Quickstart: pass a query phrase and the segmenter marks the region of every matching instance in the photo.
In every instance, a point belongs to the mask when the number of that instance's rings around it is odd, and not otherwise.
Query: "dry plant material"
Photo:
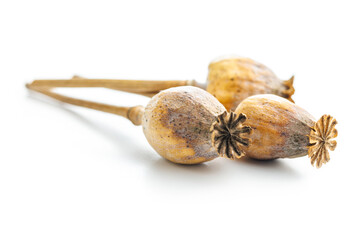
[[[330,160],[329,150],[333,151],[337,145],[334,139],[337,135],[337,131],[335,128],[337,121],[329,115],[324,115],[316,122],[315,118],[302,108],[283,98],[270,94],[266,94],[249,97],[242,101],[236,109],[234,113],[241,114],[245,114],[247,118],[246,124],[252,128],[252,133],[250,137],[251,144],[245,148],[240,147],[250,158],[261,159],[290,158],[308,155],[311,159],[311,164],[315,164],[318,168]]]
[[[87,79],[76,76],[68,80],[35,80],[32,84],[33,86],[50,88],[59,87],[101,87],[133,93],[144,95],[150,97],[154,96],[162,90],[173,87],[184,86],[195,86],[204,89],[214,96],[224,105],[227,110],[234,110],[241,101],[250,96],[258,94],[274,94],[286,98],[291,101],[293,101],[291,97],[294,93],[293,82],[293,77],[286,81],[282,81],[268,68],[264,65],[248,58],[243,58],[237,57],[235,58],[227,58],[215,61],[210,63],[208,77],[206,84],[199,83],[194,80],[170,80],[166,81],[126,80],[98,79]]]
[[[294,77],[291,77],[289,80],[285,81],[280,80],[268,67],[249,58],[241,58],[231,58],[221,59],[210,63],[209,68],[207,91],[213,95],[225,106],[227,110],[235,110],[239,103],[249,96],[260,94],[274,94],[285,98],[293,102],[291,97],[294,93],[293,83]]]
[[[240,146],[247,147],[249,142],[246,137],[251,130],[248,126],[243,125],[246,118],[243,114],[237,115],[232,113],[227,116],[226,109],[217,99],[207,92],[199,88],[188,86],[171,88],[163,91],[153,97],[149,102],[145,108],[141,106],[131,107],[121,107],[92,102],[68,97],[52,92],[50,89],[42,87],[32,83],[27,85],[28,88],[64,102],[76,105],[119,115],[128,119],[135,125],[142,125],[145,136],[152,147],[163,157],[175,163],[188,164],[195,164],[205,162],[221,156],[227,157],[233,159],[238,158],[243,155]]]
[[[317,122],[308,112],[282,97],[271,94],[256,95],[247,98],[239,104],[235,111],[228,113],[223,105],[208,92],[192,86],[176,87],[162,91],[151,99],[145,108],[141,106],[129,107],[115,106],[87,101],[68,97],[52,92],[50,88],[40,87],[34,83],[26,85],[28,88],[44,94],[63,102],[119,115],[128,119],[135,125],[142,125],[145,136],[152,147],[163,157],[175,163],[188,164],[195,164],[205,162],[221,156],[231,159],[237,159],[245,155],[257,159],[292,158],[307,155],[311,158],[311,163],[319,168],[330,160],[328,150],[334,150],[336,146],[334,138],[338,135],[335,127],[337,123],[335,119],[328,115],[323,115]]]

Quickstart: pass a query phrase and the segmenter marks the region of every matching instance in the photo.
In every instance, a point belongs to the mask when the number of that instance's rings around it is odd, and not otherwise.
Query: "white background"
[[[0,0],[0,107],[0,239],[227,239],[359,239],[360,208],[359,185],[359,106],[360,7],[357,1],[144,1],[12,1]],[[140,127],[136,127],[121,117],[58,103],[25,90],[24,84],[34,79],[49,78],[69,78],[74,74],[95,78],[154,79],[194,79],[205,83],[208,63],[215,58],[226,54],[235,54],[252,58],[267,65],[283,80],[295,75],[295,102],[318,118],[327,112],[337,118],[339,135],[337,149],[331,153],[331,161],[320,169],[312,167],[307,157],[261,162],[250,160],[232,161],[220,158],[198,166],[184,166],[173,164],[161,158],[148,144]],[[62,91],[73,96],[120,105],[146,104],[149,99],[119,92],[99,89],[84,90],[66,89]]]

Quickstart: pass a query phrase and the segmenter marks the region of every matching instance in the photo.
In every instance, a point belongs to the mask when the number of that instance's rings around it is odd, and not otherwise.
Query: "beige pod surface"
[[[207,91],[213,95],[225,106],[227,110],[235,110],[239,103],[247,97],[258,94],[274,94],[286,98],[291,101],[293,101],[291,97],[294,93],[293,82],[294,78],[293,77],[286,81],[280,80],[268,67],[249,58],[233,57],[231,58],[224,58],[211,62],[208,68],[209,70],[207,82]]]
[[[146,106],[142,122],[144,134],[152,147],[163,157],[173,162],[185,164],[195,164],[211,160],[219,156],[211,144],[211,138],[209,131],[211,124],[215,121],[217,116],[227,110],[215,98],[206,92],[196,87],[179,87],[165,90],[154,96]]]
[[[270,159],[290,157],[296,157],[308,155],[311,159],[311,163],[319,167],[330,160],[330,158],[328,150],[334,150],[336,146],[336,141],[332,139],[337,136],[337,131],[335,128],[337,121],[332,117],[328,115],[324,115],[316,122],[314,117],[302,108],[283,98],[270,94],[251,96],[241,102],[234,112],[238,114],[243,113],[248,117],[246,122],[253,130],[250,136],[251,143],[247,148],[243,149],[247,156],[257,159]]]
[[[167,89],[161,92],[152,98],[146,107],[142,120],[143,131],[150,145],[163,157],[173,162],[184,164],[195,164],[205,162],[221,156],[233,158],[232,149],[228,149],[231,155],[221,151],[219,153],[212,143],[212,139],[211,128],[214,122],[220,121],[219,117],[227,114],[223,105],[215,98],[210,94],[200,88],[186,86]],[[240,124],[235,127],[241,128]]]

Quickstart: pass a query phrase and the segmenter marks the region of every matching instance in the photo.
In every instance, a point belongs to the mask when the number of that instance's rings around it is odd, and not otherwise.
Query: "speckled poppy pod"
[[[144,133],[151,146],[163,157],[173,162],[184,164],[195,164],[211,160],[220,156],[232,159],[239,158],[243,155],[243,151],[239,147],[240,145],[246,148],[249,143],[247,136],[250,132],[250,128],[243,124],[247,118],[243,114],[237,115],[233,112],[229,114],[221,103],[209,93],[196,87],[181,87],[171,88],[161,92],[152,98],[146,107],[143,116],[142,124]]]
[[[333,151],[336,147],[337,142],[333,139],[337,136],[337,130],[334,128],[337,122],[331,115],[323,115],[318,121],[306,111],[293,103],[281,97],[270,94],[252,96],[247,98],[239,104],[235,111],[236,114],[245,114],[247,118],[246,124],[252,128],[252,133],[249,137],[251,144],[245,148],[240,146],[247,156],[252,158],[265,160],[279,158],[290,158],[308,155],[311,159],[311,164],[315,165],[319,168],[330,160],[329,150]]]
[[[262,64],[248,58],[235,57],[233,58],[224,58],[216,60],[209,64],[209,69],[207,87],[207,91],[213,95],[225,106],[227,110],[235,110],[239,103],[249,96],[260,94],[274,94],[285,98],[292,102],[293,102],[291,97],[295,91],[293,84],[294,77],[292,77],[288,80],[284,81],[280,80],[269,68]]]

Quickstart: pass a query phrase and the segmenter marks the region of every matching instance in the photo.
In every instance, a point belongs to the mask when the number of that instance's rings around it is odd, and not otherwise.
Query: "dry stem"
[[[78,106],[84,107],[100,111],[114,114],[119,115],[128,119],[135,125],[141,125],[141,121],[144,110],[143,106],[128,107],[116,106],[105,104],[84,100],[68,97],[63,95],[52,92],[49,88],[45,87],[40,87],[39,85],[31,83],[26,85],[27,88],[38,92],[63,102]]]
[[[159,91],[173,87],[184,86],[196,86],[201,87],[196,81],[192,80],[171,80],[167,81],[145,80],[126,80],[104,79],[88,79],[76,76],[71,79],[63,80],[35,80],[30,84],[34,87],[43,87],[47,88],[64,87],[100,87],[117,90],[133,93],[141,94],[150,97],[158,93]]]

